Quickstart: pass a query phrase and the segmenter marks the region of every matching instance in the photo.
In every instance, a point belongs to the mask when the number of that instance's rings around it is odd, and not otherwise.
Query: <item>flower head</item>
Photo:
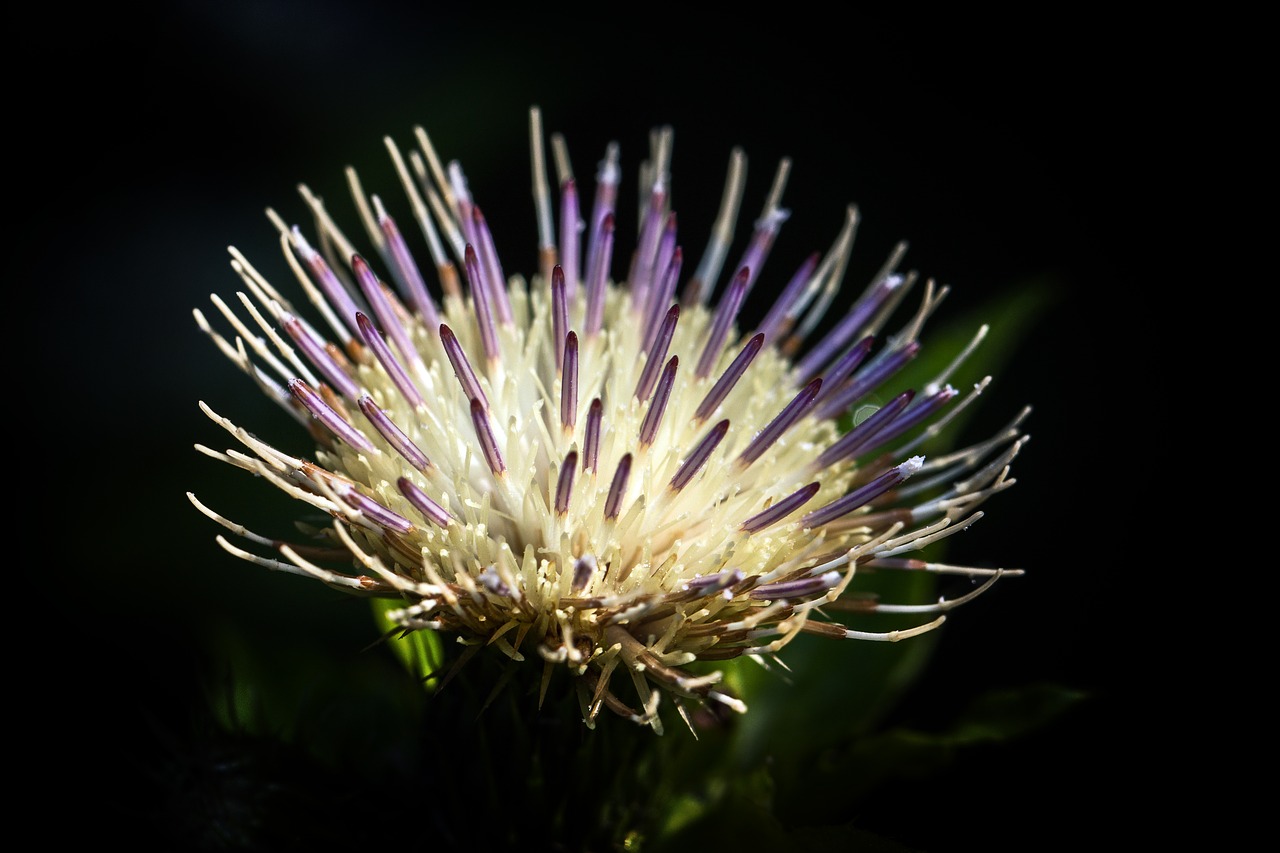
[[[739,218],[746,158],[736,149],[709,242],[691,275],[670,205],[670,130],[655,131],[643,169],[637,240],[625,249],[614,223],[620,183],[619,148],[611,144],[599,165],[589,206],[557,136],[558,216],[553,216],[539,112],[530,121],[541,268],[528,279],[504,269],[486,221],[457,161],[443,165],[422,129],[408,158],[388,139],[411,223],[427,253],[411,251],[409,232],[348,172],[368,249],[358,249],[314,193],[301,189],[316,225],[312,238],[269,211],[303,299],[295,303],[233,249],[233,267],[244,283],[237,306],[213,296],[235,338],[219,333],[198,309],[197,323],[264,394],[313,434],[311,458],[285,453],[201,404],[245,449],[202,452],[263,478],[322,520],[298,543],[252,532],[191,497],[196,506],[246,544],[217,537],[227,551],[265,567],[310,577],[346,592],[394,601],[386,616],[404,632],[433,631],[573,673],[589,725],[603,707],[661,729],[658,697],[746,709],[700,661],[772,657],[802,631],[840,639],[897,640],[925,632],[1009,571],[937,564],[908,555],[975,522],[984,499],[1012,484],[1008,466],[1024,442],[1019,415],[1004,431],[976,445],[927,459],[916,452],[980,394],[985,381],[964,394],[947,383],[985,329],[923,388],[894,388],[898,372],[921,351],[923,327],[946,291],[899,269],[902,250],[834,317],[858,216],[852,207],[832,246],[786,274],[767,271],[765,261],[789,213],[780,206],[788,164],[784,161],[736,265],[724,267]],[[855,592],[855,574],[875,570],[959,573],[976,579],[969,595],[924,605],[893,605]],[[917,627],[886,633],[860,631],[828,616],[835,611],[919,613]],[[747,299],[764,306],[757,325],[744,320]],[[906,319],[890,325],[904,303]]]

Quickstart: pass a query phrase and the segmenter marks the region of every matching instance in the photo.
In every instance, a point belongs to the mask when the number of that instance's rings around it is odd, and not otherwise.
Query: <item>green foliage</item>
[[[401,601],[390,599],[372,599],[372,606],[376,623],[387,635],[387,644],[404,666],[429,689],[433,689],[438,685],[445,659],[443,642],[436,632],[424,629],[406,633],[387,617],[388,612],[404,605]]]

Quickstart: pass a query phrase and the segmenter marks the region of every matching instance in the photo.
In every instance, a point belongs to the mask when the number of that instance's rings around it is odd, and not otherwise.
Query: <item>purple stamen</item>
[[[453,516],[439,504],[431,498],[420,488],[406,477],[400,477],[397,481],[398,488],[407,500],[428,520],[442,528],[447,528],[450,523],[454,521]]]
[[[619,513],[621,503],[627,484],[633,456],[629,453],[621,458],[610,486],[605,506],[605,517],[609,519],[616,519]]]
[[[448,182],[454,196],[454,202],[456,206],[458,222],[464,233],[465,242],[475,244],[476,240],[475,235],[474,219],[472,215],[473,201],[460,165],[457,161],[453,161],[448,164]]]
[[[785,212],[775,210],[758,221],[738,267],[751,270],[746,287],[748,293],[762,268],[781,226],[788,216]]]
[[[598,334],[602,325],[605,306],[606,284],[612,259],[615,224],[614,214],[611,212],[606,214],[601,224],[600,248],[594,256],[587,283],[586,332],[589,338]]]
[[[820,487],[820,482],[813,482],[803,487],[784,499],[776,503],[759,513],[752,516],[742,523],[741,529],[748,533],[755,533],[772,525],[789,515],[813,497],[818,491]]]
[[[757,331],[772,340],[787,330],[784,327],[788,313],[800,298],[816,269],[819,261],[819,253],[815,252],[807,257],[797,270],[767,314]]]
[[[824,385],[816,401],[820,403],[841,385],[863,362],[873,346],[874,337],[869,334],[843,354],[840,359],[823,375]]]
[[[596,178],[596,186],[590,225],[589,240],[585,269],[589,276],[595,268],[597,260],[602,248],[603,224],[606,218],[612,215],[615,209],[617,192],[620,176],[618,165],[618,147],[616,143],[612,143],[607,147],[605,159],[599,162]]]
[[[575,561],[572,582],[573,591],[578,592],[585,588],[597,569],[599,563],[593,555],[587,554]]]
[[[571,451],[566,456],[560,468],[555,496],[555,510],[558,515],[563,516],[567,513],[574,483],[578,455],[576,451]]]
[[[710,390],[697,409],[695,415],[695,420],[702,421],[709,417],[737,383],[761,348],[766,336],[761,333],[752,337]]]
[[[599,439],[602,417],[602,400],[596,396],[589,406],[586,422],[583,449],[583,470],[597,471]]]
[[[684,583],[682,589],[693,592],[700,596],[711,595],[719,592],[741,582],[746,577],[740,569],[727,570],[704,576],[691,579]]]
[[[633,395],[641,401],[648,399],[658,375],[659,368],[666,356],[679,316],[679,305],[672,305],[668,311],[648,352],[646,363]]]
[[[286,312],[281,313],[281,322],[290,336],[314,366],[319,369],[334,387],[343,395],[349,399],[353,399],[359,396],[360,390],[350,376],[333,358],[324,347],[297,318]]]
[[[683,255],[681,246],[676,246],[669,261],[665,266],[660,286],[656,288],[650,302],[651,307],[645,323],[645,349],[651,348],[659,330],[663,313],[675,304],[674,293],[682,265]]]
[[[804,381],[813,375],[882,308],[892,293],[900,287],[904,279],[895,275],[885,279],[873,288],[867,295],[860,299],[832,330],[801,359],[797,366],[798,381]]]
[[[417,470],[425,472],[431,464],[428,458],[404,432],[376,405],[371,396],[365,394],[359,398],[358,405],[367,418],[389,444]]]
[[[414,525],[407,519],[361,493],[352,487],[344,483],[337,483],[334,490],[346,503],[359,511],[370,520],[382,527],[402,533],[409,533],[414,529]]]
[[[303,237],[300,230],[295,226],[292,230],[294,245],[303,262],[310,268],[313,276],[319,284],[329,302],[336,307],[338,315],[345,321],[348,327],[354,331],[352,324],[356,314],[359,310],[346,287],[341,282],[322,256],[311,247]]]
[[[411,368],[421,365],[421,358],[408,333],[401,322],[397,313],[383,284],[365,260],[358,254],[352,257],[353,268],[360,286],[385,332],[395,344],[401,357]]]
[[[655,305],[661,303],[667,276],[676,246],[677,218],[673,211],[667,214],[666,224],[660,237],[650,272],[650,285],[646,293],[634,296],[633,309],[639,312],[641,319],[645,324],[645,335],[650,333],[649,319],[655,311]]]
[[[562,186],[562,197],[560,227],[560,242],[559,253],[566,296],[571,299],[577,290],[579,275],[580,241],[579,237],[581,226],[578,198],[575,181],[571,178],[565,180]]]
[[[424,401],[420,393],[406,371],[367,316],[357,310],[355,317],[362,338],[384,368],[401,395],[416,408],[421,406]]]
[[[677,492],[684,488],[698,472],[726,434],[730,424],[729,420],[725,419],[716,424],[703,438],[682,463],[670,482],[671,488]]]
[[[643,314],[652,281],[655,258],[659,241],[663,231],[662,225],[664,218],[663,209],[666,199],[666,194],[659,186],[655,186],[650,195],[637,246],[628,275],[628,280],[634,307]]]
[[[494,565],[490,565],[476,577],[487,590],[496,595],[509,598],[513,596],[512,590],[503,582]]]
[[[472,212],[476,228],[475,232],[478,242],[479,254],[482,258],[490,295],[499,321],[505,325],[511,324],[513,318],[504,274],[499,261],[491,232],[478,206],[474,206]]]
[[[669,399],[679,361],[678,356],[672,356],[664,369],[640,430],[640,440],[643,445],[652,445]]]
[[[914,341],[883,358],[868,365],[865,371],[827,399],[819,409],[818,416],[822,418],[834,418],[876,388],[905,365],[919,352],[920,344]]]
[[[412,303],[429,328],[437,328],[440,321],[434,302],[427,290],[422,275],[393,219],[384,212],[380,215],[379,224],[388,244],[394,267],[408,292]]]
[[[825,593],[839,583],[841,576],[839,572],[832,571],[818,577],[812,577],[759,586],[749,592],[751,598],[775,600],[812,597],[820,593]]]
[[[506,469],[505,462],[498,448],[486,410],[482,403],[477,399],[472,399],[470,408],[474,427],[485,459],[492,472],[496,475],[502,475]]]
[[[323,400],[319,394],[302,380],[294,378],[289,381],[288,386],[294,397],[319,421],[333,434],[351,447],[370,453],[376,452],[374,445]]]
[[[553,267],[551,278],[552,308],[552,339],[555,344],[554,349],[557,372],[562,369],[564,353],[562,344],[569,329],[567,284],[565,274],[561,266],[558,264]]]
[[[902,393],[850,430],[820,454],[814,464],[814,468],[821,469],[854,455],[861,449],[903,411],[914,396],[914,390],[909,390]]]
[[[483,391],[466,355],[456,337],[448,325],[442,323],[439,330],[441,340],[446,353],[452,365],[455,375],[459,381],[464,392],[469,400],[479,400],[486,410],[489,406],[487,398]]]
[[[564,348],[564,363],[562,377],[560,415],[562,426],[570,432],[576,423],[577,394],[578,378],[578,342],[577,335],[571,330],[566,337]]]
[[[913,457],[878,476],[860,488],[802,517],[801,522],[804,527],[811,528],[820,527],[863,506],[905,480],[920,469],[923,462],[923,457]]]
[[[706,344],[697,366],[695,376],[700,379],[709,375],[719,357],[730,329],[740,309],[745,296],[750,276],[750,269],[743,267],[738,271],[717,308]]]
[[[811,380],[751,442],[738,459],[739,465],[745,468],[751,464],[784,434],[783,433],[805,413],[815,398],[822,384],[822,378]]]
[[[874,436],[874,440],[864,449],[864,453],[876,448],[906,432],[929,418],[959,394],[954,388],[949,386],[931,395],[920,403],[908,409],[888,427]]]
[[[478,257],[473,246],[468,244],[465,249],[465,267],[468,281],[473,297],[474,308],[485,354],[490,362],[497,361],[500,353],[493,313],[492,294],[485,275],[480,266]]]

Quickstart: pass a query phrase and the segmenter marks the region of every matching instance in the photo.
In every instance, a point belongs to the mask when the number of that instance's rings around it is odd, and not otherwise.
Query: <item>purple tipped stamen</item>
[[[312,248],[302,235],[300,229],[294,225],[291,232],[293,244],[301,259],[310,269],[315,279],[329,302],[337,309],[337,313],[352,331],[355,316],[359,309],[348,291],[321,255]]]
[[[669,212],[666,217],[666,223],[661,234],[652,264],[649,286],[646,291],[632,296],[632,308],[639,313],[647,337],[651,331],[650,319],[656,309],[660,314],[662,308],[654,306],[662,303],[667,277],[676,247],[677,218],[675,212]]]
[[[818,456],[815,464],[815,468],[824,468],[856,454],[883,430],[904,410],[914,396],[914,390],[909,390],[900,394],[863,421],[847,432]]]
[[[701,469],[711,454],[725,436],[730,424],[729,420],[725,419],[716,424],[700,441],[694,449],[682,463],[670,482],[671,488],[677,492],[684,488]]]
[[[665,271],[660,280],[659,286],[655,288],[645,322],[645,349],[650,348],[659,331],[664,312],[675,304],[674,296],[683,261],[683,252],[681,246],[676,246],[668,263],[663,267]]]
[[[743,581],[746,575],[739,569],[733,570],[727,570],[704,576],[691,579],[683,584],[682,589],[693,592],[699,596],[712,595]]]
[[[713,386],[696,410],[695,419],[701,421],[707,419],[731,391],[762,347],[766,336],[761,333],[752,337]]]
[[[678,305],[672,305],[668,311],[648,352],[646,363],[633,395],[641,401],[647,400],[656,382],[660,366],[665,358],[677,324],[680,312]]]
[[[586,330],[588,337],[593,337],[598,334],[602,326],[605,306],[606,286],[612,259],[615,225],[615,217],[611,211],[605,215],[601,224],[600,247],[594,256],[587,283]]]
[[[489,405],[486,397],[463,349],[452,331],[447,324],[441,324],[439,331],[442,344],[453,368],[455,374],[465,394],[469,400],[479,400],[486,410]]]
[[[605,506],[605,517],[609,519],[616,519],[620,513],[621,504],[627,485],[632,462],[632,456],[629,452],[621,458],[611,483]]]
[[[561,516],[565,515],[568,510],[575,478],[578,455],[576,451],[571,451],[566,456],[560,468],[554,502],[556,513]]]
[[[700,379],[710,374],[724,346],[725,341],[744,300],[750,279],[750,270],[744,267],[739,269],[724,296],[717,307],[707,341],[695,371],[695,376]]]
[[[750,241],[738,266],[750,270],[746,287],[749,292],[765,262],[782,224],[790,216],[786,211],[774,209],[758,220]]]
[[[798,377],[802,381],[814,375],[858,332],[870,322],[904,281],[903,276],[891,275],[875,286],[861,299],[852,308],[823,339],[810,350],[797,364]]]
[[[572,582],[572,589],[576,592],[584,590],[598,568],[598,562],[593,555],[587,554],[575,561]]]
[[[358,401],[359,407],[373,426],[396,451],[417,470],[425,472],[431,464],[428,458],[400,428],[380,409],[369,395],[365,394]]]
[[[557,371],[562,370],[564,354],[563,343],[569,330],[567,282],[565,274],[561,265],[557,264],[553,268],[551,278],[552,310],[551,314],[552,324],[552,339],[554,343],[555,357]]]
[[[920,344],[914,341],[883,357],[872,361],[861,374],[853,378],[848,384],[832,395],[819,407],[818,416],[822,418],[835,418],[875,389],[914,358],[919,352]]]
[[[822,379],[818,378],[809,382],[751,442],[739,457],[738,462],[742,467],[749,466],[772,445],[795,423],[804,415],[814,400],[822,385]]]
[[[504,276],[490,229],[478,206],[473,206],[472,212],[479,255],[484,271],[489,294],[492,298],[492,306],[500,322],[505,325],[509,325],[513,318]]]
[[[562,375],[560,413],[561,423],[565,430],[571,431],[576,423],[578,380],[578,342],[577,335],[571,331],[567,334],[564,346],[564,361]]]
[[[514,597],[511,589],[502,579],[498,573],[494,565],[490,565],[476,577],[489,592],[501,597],[508,598]]]
[[[440,527],[445,528],[455,520],[452,515],[439,504],[431,498],[420,488],[406,477],[399,477],[397,481],[397,486],[402,495],[428,520]]]
[[[664,212],[666,194],[659,186],[655,186],[650,195],[636,250],[628,276],[628,281],[634,305],[643,310],[646,304],[651,285],[659,241],[663,232]]]
[[[771,340],[778,339],[789,330],[789,313],[799,300],[813,276],[819,262],[819,254],[815,252],[808,256],[792,277],[770,309],[757,331]]]
[[[597,471],[599,444],[603,405],[600,398],[596,397],[591,402],[587,415],[583,445],[583,470]]]
[[[564,181],[562,188],[559,256],[566,296],[571,299],[576,293],[579,276],[580,242],[580,232],[582,225],[580,217],[578,196],[575,181],[570,177]]]
[[[420,271],[410,251],[393,219],[383,211],[379,218],[379,225],[387,242],[394,270],[407,291],[412,304],[429,328],[437,328],[440,321],[434,301],[429,294]]]
[[[640,441],[643,446],[651,445],[655,438],[671,393],[679,361],[678,356],[672,356],[668,362],[657,384],[656,390],[640,429]]]
[[[755,533],[771,526],[792,513],[813,497],[820,490],[820,483],[814,482],[803,487],[784,499],[759,513],[752,516],[742,523],[741,529],[748,533]]]
[[[808,514],[801,519],[801,523],[808,528],[820,527],[869,503],[920,470],[923,463],[923,457],[913,457],[878,476],[858,489]]]
[[[470,408],[473,424],[485,459],[491,471],[496,475],[502,475],[506,469],[505,462],[499,450],[485,407],[478,399],[472,399]]]
[[[342,395],[350,399],[358,397],[361,392],[346,370],[338,364],[325,348],[297,318],[285,311],[281,317],[281,322],[290,336],[308,359]]]
[[[751,590],[749,594],[752,598],[777,600],[782,599],[809,598],[828,591],[838,585],[841,579],[840,572],[832,571],[818,577],[808,578],[763,585]]]
[[[413,524],[407,519],[361,493],[352,487],[345,484],[335,484],[335,491],[348,505],[354,508],[371,521],[381,527],[404,534],[411,532],[414,528]]]
[[[300,379],[291,379],[288,384],[289,389],[295,398],[323,425],[335,436],[353,448],[370,453],[376,452],[374,445],[360,432],[351,425],[336,411],[327,404],[317,392]]]
[[[358,254],[352,257],[353,270],[360,285],[379,322],[398,350],[400,358],[413,369],[421,365],[421,357],[413,343],[408,332],[400,321],[399,315],[385,286],[365,260]]]
[[[823,375],[824,385],[817,398],[816,402],[820,403],[841,386],[844,382],[862,363],[869,353],[873,345],[874,337],[869,335],[862,339],[842,355],[840,359],[827,371]]]
[[[592,269],[601,249],[602,225],[606,217],[614,213],[620,179],[619,158],[619,149],[617,143],[612,143],[607,146],[605,158],[598,165],[589,239],[587,270]]]
[[[948,386],[931,395],[920,403],[909,408],[886,428],[876,434],[870,444],[863,449],[864,453],[877,448],[917,426],[934,415],[959,394],[957,390]]]
[[[474,310],[485,354],[491,363],[499,359],[500,353],[494,316],[493,297],[486,275],[482,269],[475,248],[468,244],[465,250],[465,266],[467,278],[473,297]]]
[[[368,317],[357,310],[355,317],[361,336],[403,397],[416,408],[421,406],[424,401],[416,386],[404,368]]]

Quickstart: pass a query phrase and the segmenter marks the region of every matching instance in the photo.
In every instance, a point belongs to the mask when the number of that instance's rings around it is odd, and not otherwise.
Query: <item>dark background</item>
[[[833,238],[848,202],[863,212],[849,280],[864,281],[900,238],[911,242],[906,265],[954,286],[943,315],[1021,291],[1043,294],[1043,310],[986,396],[974,429],[998,425],[1029,402],[1031,441],[1014,466],[1019,485],[988,504],[988,517],[962,537],[961,554],[1029,570],[954,616],[924,678],[904,697],[893,722],[927,727],[988,690],[1040,681],[1080,690],[1090,698],[1060,720],[1013,743],[971,750],[944,773],[885,790],[857,816],[865,828],[924,850],[1035,847],[1137,828],[1128,794],[1149,776],[1139,700],[1149,689],[1145,656],[1122,629],[1142,618],[1134,565],[1108,546],[1126,512],[1115,472],[1117,449],[1104,435],[1121,417],[1107,408],[1125,355],[1109,331],[1137,275],[1123,251],[1144,198],[1147,101],[1129,71],[1129,33],[1068,22],[1032,27],[1019,22],[850,12],[844,20],[788,6],[711,14],[656,10],[632,18],[613,7],[471,14],[404,3],[183,2],[33,19],[22,51],[28,79],[14,96],[16,171],[34,187],[15,204],[24,223],[19,273],[39,304],[32,328],[38,354],[27,416],[57,451],[46,485],[51,538],[21,579],[39,590],[49,635],[32,644],[39,686],[24,695],[34,718],[53,722],[34,796],[85,816],[60,831],[154,833],[145,803],[164,802],[165,768],[192,752],[203,639],[211,625],[354,655],[373,634],[309,583],[256,570],[225,555],[212,540],[218,530],[187,503],[187,489],[229,510],[242,482],[191,449],[195,442],[226,446],[198,399],[242,423],[254,422],[257,394],[198,331],[190,310],[239,287],[225,252],[233,244],[282,280],[267,205],[301,220],[300,181],[341,207],[348,163],[373,187],[391,180],[381,140],[388,133],[408,148],[414,124],[424,125],[444,158],[460,158],[495,232],[507,271],[533,269],[536,244],[528,175],[527,108],[540,105],[546,130],[565,133],[579,178],[590,178],[608,140],[621,141],[627,180],[653,125],[674,125],[674,199],[685,234],[701,235],[715,213],[730,145],[743,145],[751,161],[744,215],[755,215],[779,157],[793,158],[785,225],[772,262],[787,270]]]

